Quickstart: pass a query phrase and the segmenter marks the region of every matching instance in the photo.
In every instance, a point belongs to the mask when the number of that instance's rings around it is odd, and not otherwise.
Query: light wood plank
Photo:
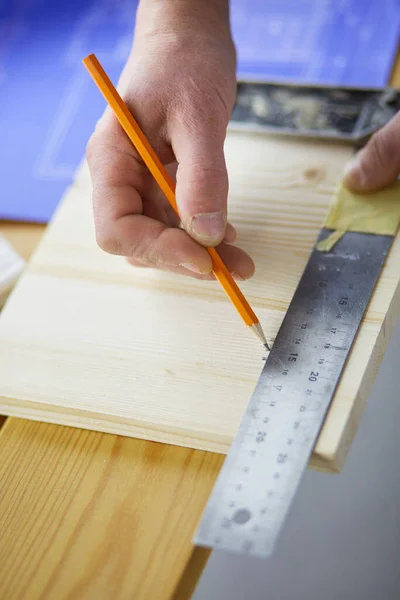
[[[131,268],[123,259],[105,254],[95,246],[88,171],[84,167],[74,187],[70,189],[32,262],[4,310],[0,326],[0,413],[78,426],[219,452],[227,451],[260,372],[263,362],[259,342],[246,331],[217,283],[198,282],[169,274]],[[258,267],[255,278],[241,286],[259,316],[269,340],[275,336],[308,257],[350,150],[339,145],[238,135],[230,135],[226,149],[231,181],[230,214],[239,232],[239,244],[251,253]],[[400,273],[400,245],[397,239],[375,293],[316,448],[317,460],[331,470],[341,467],[400,306],[396,295]]]
[[[28,260],[36,247],[44,232],[45,226],[40,224],[5,222],[0,222],[0,232],[11,244],[22,257],[26,260]]]
[[[154,600],[168,600],[172,595],[186,564],[190,563],[191,581],[196,581],[205,563],[206,555],[193,563],[191,538],[222,461],[220,455],[69,428],[9,418],[0,435],[0,529],[0,597],[9,600],[24,598],[31,600],[103,600]],[[182,587],[177,599],[189,598],[189,588],[182,596]]]

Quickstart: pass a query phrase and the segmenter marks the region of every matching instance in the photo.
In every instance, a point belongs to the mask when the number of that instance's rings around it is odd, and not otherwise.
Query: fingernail
[[[212,244],[219,242],[223,238],[226,226],[226,217],[224,213],[220,212],[215,212],[211,213],[200,213],[191,218],[190,229],[198,239],[205,243]]]
[[[193,263],[181,263],[179,266],[189,270],[197,274],[203,274],[201,270]]]

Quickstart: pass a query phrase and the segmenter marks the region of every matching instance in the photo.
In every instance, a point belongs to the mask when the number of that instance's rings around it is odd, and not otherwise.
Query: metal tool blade
[[[400,108],[400,94],[398,90],[389,88],[381,90],[338,88],[323,86],[297,86],[284,84],[261,82],[238,82],[237,95],[229,125],[231,130],[257,131],[271,134],[318,138],[345,141],[358,145],[365,143],[370,136],[390,120]]]
[[[196,545],[261,557],[271,555],[316,441],[364,313],[392,242],[392,237],[347,232],[330,253],[324,253],[314,249],[289,307],[225,462],[210,497],[194,540]],[[318,239],[325,239],[331,231],[323,229]]]

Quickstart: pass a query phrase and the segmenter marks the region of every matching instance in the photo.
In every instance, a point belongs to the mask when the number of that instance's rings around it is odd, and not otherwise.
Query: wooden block
[[[154,271],[131,268],[122,258],[107,255],[96,247],[92,222],[89,177],[85,166],[63,203],[26,272],[5,309],[0,324],[0,413],[78,426],[223,453],[227,451],[263,365],[259,342],[247,332],[217,283],[206,283]],[[238,243],[254,257],[258,269],[255,278],[241,286],[256,312],[269,339],[274,338],[305,265],[350,151],[339,145],[230,134],[225,148],[230,174],[230,218],[239,231]],[[315,450],[314,463],[325,469],[339,469],[354,434],[367,396],[398,313],[398,284],[400,272],[400,247],[397,239],[375,292]]]
[[[25,598],[32,600],[149,600],[187,600],[206,562],[207,553],[193,551],[191,539],[223,459],[220,455],[98,433],[17,419],[8,419],[0,434],[0,480],[7,483],[0,487],[0,598],[10,600]],[[187,565],[187,576],[178,584]]]

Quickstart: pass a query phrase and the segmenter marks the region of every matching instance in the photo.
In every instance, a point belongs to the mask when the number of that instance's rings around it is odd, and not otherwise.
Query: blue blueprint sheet
[[[87,140],[104,108],[104,102],[80,61],[86,55],[94,51],[115,83],[131,47],[137,0],[69,0],[63,3],[56,0],[0,0],[0,173],[2,185],[0,195],[0,218],[46,221],[50,218],[65,188],[72,180],[74,171],[83,154]],[[387,82],[397,45],[400,21],[400,0],[231,0],[233,34],[238,48],[238,76],[256,79],[380,87]]]

